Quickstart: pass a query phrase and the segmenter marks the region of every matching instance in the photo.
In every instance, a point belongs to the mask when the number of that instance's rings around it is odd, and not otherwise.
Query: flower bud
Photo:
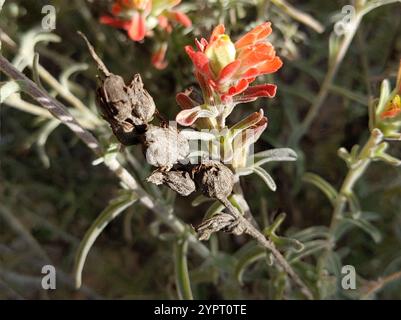
[[[382,82],[380,96],[377,105],[375,106],[372,123],[383,132],[385,139],[394,139],[401,140],[401,60],[399,69],[395,88],[391,92],[389,80],[385,80]]]
[[[389,101],[386,106],[384,110],[381,114],[380,116],[382,120],[389,120],[394,118],[401,114],[401,99],[399,94],[398,94],[394,96],[394,98]]]
[[[232,42],[229,36],[224,34],[218,36],[218,38],[206,48],[205,54],[209,59],[209,63],[212,70],[215,76],[218,76],[221,70],[230,63],[234,61],[236,56],[236,51],[235,46]]]

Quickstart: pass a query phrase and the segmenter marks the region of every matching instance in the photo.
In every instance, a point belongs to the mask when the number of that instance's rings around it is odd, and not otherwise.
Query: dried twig
[[[0,55],[0,69],[12,79],[21,81],[25,84],[23,90],[54,116],[70,128],[98,157],[103,155],[100,145],[96,138],[88,131],[81,127],[65,106],[40,88],[32,81],[14,67],[7,59]],[[127,187],[135,192],[140,198],[140,202],[155,213],[160,219],[176,232],[180,234],[186,231],[186,227],[184,223],[179,220],[172,212],[172,208],[168,207],[152,198],[144,189],[139,186],[137,182],[127,170],[121,166],[118,160],[112,159],[105,163],[119,178]],[[205,257],[209,256],[209,251],[207,247],[202,244],[195,236],[189,234],[188,239],[189,243],[192,247],[200,256]]]
[[[369,281],[367,285],[361,289],[362,294],[360,298],[362,299],[366,299],[368,298],[382,289],[388,284],[395,281],[399,281],[401,278],[401,271],[398,271],[387,276],[383,277],[380,278],[375,281]]]
[[[265,237],[256,227],[241,214],[238,211],[226,197],[220,200],[230,214],[222,213],[216,215],[210,219],[204,221],[201,225],[196,228],[200,240],[205,240],[209,238],[211,234],[220,230],[233,233],[233,234],[238,235],[245,233],[252,237],[261,245],[267,249],[272,253],[280,267],[288,274],[307,299],[313,300],[313,295],[309,289],[295,272],[283,256],[278,250],[273,242]]]

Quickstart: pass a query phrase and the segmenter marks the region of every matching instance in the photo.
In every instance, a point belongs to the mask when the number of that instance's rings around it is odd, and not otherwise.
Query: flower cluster
[[[198,51],[196,51],[190,46],[186,46],[186,51],[194,63],[196,76],[206,97],[208,102],[214,98],[216,93],[222,101],[228,101],[233,98],[240,102],[246,102],[254,100],[259,97],[274,97],[276,90],[276,86],[271,84],[267,84],[250,87],[249,86],[258,76],[275,72],[282,66],[282,62],[280,58],[276,56],[275,50],[272,44],[265,40],[271,34],[272,30],[270,22],[266,22],[258,26],[233,43],[226,33],[223,25],[218,25],[213,31],[209,41],[203,38],[195,41]]]
[[[197,94],[193,88],[177,94],[176,100],[183,110],[176,115],[176,121],[183,126],[194,126],[199,129],[217,129],[216,142],[220,159],[226,163],[230,162],[233,169],[246,168],[249,152],[249,148],[260,136],[266,128],[268,120],[264,115],[263,110],[253,113],[241,121],[229,128],[225,126],[225,120],[230,114],[236,104],[250,102],[260,97],[273,98],[276,93],[276,85],[267,83],[251,86],[258,76],[276,72],[283,64],[281,60],[276,54],[274,46],[265,39],[272,33],[271,22],[265,22],[239,38],[236,42],[232,42],[230,38],[226,33],[223,24],[215,27],[208,42],[205,38],[195,41],[198,51],[188,45],[185,49],[194,64],[196,77],[201,88],[202,94]]]
[[[272,33],[271,22],[265,22],[247,33],[234,43],[226,33],[223,25],[218,25],[213,31],[209,41],[203,38],[195,41],[198,51],[190,46],[185,48],[195,67],[195,74],[202,91],[203,101],[195,100],[188,90],[177,95],[177,101],[184,110],[177,115],[177,122],[183,125],[192,125],[198,118],[213,117],[223,119],[228,116],[235,104],[253,101],[260,97],[274,97],[276,93],[276,85],[270,84],[250,85],[258,76],[276,72],[282,65],[281,59],[277,56],[273,45],[265,39]]]
[[[156,27],[167,33],[171,33],[173,28],[173,24],[179,24],[185,27],[191,26],[191,21],[185,13],[174,9],[182,0],[115,0],[111,10],[111,15],[104,15],[100,17],[100,22],[107,25],[126,30],[128,37],[134,41],[142,41],[145,37],[153,35],[153,31]],[[167,49],[167,43],[163,42],[155,47],[157,47],[152,57],[152,62],[155,67],[159,69],[165,68],[167,64],[165,60],[165,56]]]

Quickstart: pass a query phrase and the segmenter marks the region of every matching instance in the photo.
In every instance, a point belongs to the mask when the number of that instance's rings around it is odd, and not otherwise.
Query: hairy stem
[[[388,284],[392,282],[397,281],[401,279],[401,271],[398,271],[387,276],[383,277],[380,278],[375,281],[370,281],[368,285],[364,288],[363,293],[360,298],[362,299],[366,299],[368,298],[375,293],[379,291]]]
[[[65,124],[98,156],[102,156],[103,152],[97,139],[88,131],[81,126],[79,124],[64,105],[52,97],[46,92],[41,89],[31,80],[13,66],[7,59],[0,55],[0,69],[11,78],[23,82],[23,90],[34,99],[43,107],[49,111],[53,116]],[[140,198],[140,202],[155,213],[159,218],[173,230],[181,235],[186,229],[186,225],[175,216],[171,207],[167,207],[159,201],[154,199],[143,189],[126,169],[122,167],[118,160],[113,158],[105,162],[108,168],[115,173],[118,178],[129,188],[135,192]],[[210,254],[208,248],[198,241],[194,235],[188,234],[188,241],[192,248],[202,257],[206,257]]]

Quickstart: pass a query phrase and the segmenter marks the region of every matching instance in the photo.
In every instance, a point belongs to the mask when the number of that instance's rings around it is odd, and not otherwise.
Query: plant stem
[[[331,220],[329,227],[329,234],[328,245],[318,261],[317,267],[319,281],[321,280],[328,256],[335,245],[334,237],[338,224],[341,220],[344,212],[347,201],[347,196],[353,193],[353,189],[356,183],[363,175],[372,160],[372,154],[377,147],[383,140],[383,133],[378,129],[373,129],[371,133],[370,137],[351,166],[343,182],[337,197],[334,203],[334,207]]]
[[[362,19],[361,15],[357,13],[353,19],[351,23],[343,37],[335,54],[330,60],[329,67],[319,91],[312,104],[309,109],[307,114],[300,126],[298,130],[293,134],[295,134],[290,144],[295,146],[307,132],[313,121],[316,117],[319,112],[322,105],[333,83],[336,74],[341,64],[357,30]]]
[[[280,267],[287,273],[294,282],[300,289],[303,294],[307,299],[312,300],[313,296],[309,289],[288,263],[285,258],[276,247],[274,243],[269,239],[268,239],[242,215],[238,211],[231,203],[228,199],[222,199],[220,200],[227,209],[232,216],[237,220],[246,233],[252,237],[261,245],[267,249],[272,253]]]
[[[284,0],[271,0],[272,3],[285,13],[294,19],[307,26],[311,28],[315,31],[321,34],[324,30],[324,26],[310,15],[301,11],[297,9],[293,6],[288,3]]]
[[[22,89],[55,117],[69,127],[97,156],[101,157],[103,153],[102,149],[97,139],[88,131],[81,126],[79,124],[64,105],[52,97],[46,92],[41,89],[31,80],[14,67],[9,61],[0,54],[0,69],[11,78],[23,82],[24,84]],[[157,200],[152,198],[137,182],[132,176],[120,163],[117,159],[113,158],[105,162],[106,166],[130,189],[134,191],[140,198],[140,202],[155,213],[162,221],[178,234],[183,234],[186,230],[186,225],[173,214],[173,208],[164,204]],[[191,246],[201,257],[205,257],[209,256],[209,249],[201,243],[193,234],[188,234],[188,241]]]
[[[336,51],[334,56],[330,58],[328,70],[318,93],[309,109],[307,114],[300,126],[290,138],[290,145],[295,146],[307,132],[313,121],[317,116],[330,89],[333,83],[333,81],[340,66],[359,27],[363,17],[368,13],[373,10],[384,5],[401,2],[401,0],[384,0],[380,1],[370,1],[369,3],[365,3],[365,1],[354,1],[355,12],[350,23],[347,24],[347,28]]]
[[[392,282],[401,279],[401,271],[398,271],[387,276],[379,279],[375,281],[371,281],[366,287],[364,291],[366,291],[361,295],[360,299],[366,299],[368,298],[375,293],[383,288],[383,287]]]
[[[71,104],[71,105],[82,113],[82,117],[87,119],[86,121],[92,126],[101,125],[101,121],[97,118],[91,110],[84,105],[85,104],[73,94],[55,78],[43,67],[38,63],[37,68],[38,75],[49,85],[62,97]],[[18,52],[18,46],[7,34],[0,30],[0,38],[8,39],[7,43],[9,48],[14,52]],[[25,59],[29,61],[29,67],[33,69],[33,64],[30,57],[25,56]],[[20,55],[25,53],[20,51]]]

